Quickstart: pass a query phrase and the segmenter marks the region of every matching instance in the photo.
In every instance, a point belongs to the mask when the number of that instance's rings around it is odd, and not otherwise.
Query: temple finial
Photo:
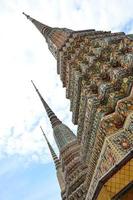
[[[22,12],[23,16],[24,14],[26,18],[33,22],[35,20],[29,16],[31,15],[29,15],[25,14],[27,13]]]
[[[56,169],[60,166],[60,162],[56,154],[48,140],[41,126],[40,127],[40,128],[44,136],[50,151],[54,162],[55,164]]]
[[[23,12],[21,13],[26,16],[28,19],[30,16]]]
[[[31,82],[33,85],[36,91],[38,92],[38,90],[33,81],[32,79]]]

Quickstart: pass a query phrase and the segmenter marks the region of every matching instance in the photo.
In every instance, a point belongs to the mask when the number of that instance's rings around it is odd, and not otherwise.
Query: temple
[[[56,143],[59,149],[59,158],[58,158],[48,140],[42,128],[41,128],[51,153],[57,172],[57,176],[61,190],[61,194],[62,200],[129,200],[133,199],[133,34],[127,35],[123,32],[112,33],[109,31],[96,31],[93,29],[90,30],[76,31],[64,28],[53,28],[42,23],[32,18],[28,15],[23,13],[37,28],[45,38],[51,52],[57,61],[57,72],[60,76],[63,85],[66,89],[66,98],[70,99],[70,109],[72,113],[72,122],[78,126],[77,135],[74,135],[72,131],[58,118],[46,102],[33,82],[32,83],[45,109],[50,121]]]

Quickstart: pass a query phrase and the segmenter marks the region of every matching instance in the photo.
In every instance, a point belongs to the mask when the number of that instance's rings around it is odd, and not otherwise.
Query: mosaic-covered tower
[[[73,141],[69,140],[65,146],[60,147],[55,137],[55,139],[60,151],[60,156],[62,171],[64,175],[65,189],[62,195],[62,199],[71,200],[101,200],[105,199],[110,200],[120,199],[125,200],[131,200],[133,195],[133,108],[133,37],[122,32],[114,33],[103,31],[88,30],[82,31],[74,31],[62,28],[52,28],[37,21],[26,15],[35,25],[44,36],[51,51],[57,60],[57,71],[66,90],[66,98],[70,99],[72,115],[72,119],[73,123],[78,125],[77,138],[75,135]],[[61,121],[55,117],[54,119],[58,125],[56,126],[62,126]],[[62,133],[60,136],[65,135],[66,128]]]

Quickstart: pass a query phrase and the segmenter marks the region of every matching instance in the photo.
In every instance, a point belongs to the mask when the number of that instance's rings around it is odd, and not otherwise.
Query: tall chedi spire
[[[23,13],[27,18],[28,19],[33,23],[42,34],[45,38],[48,44],[48,46],[50,50],[54,56],[56,59],[57,57],[57,53],[58,49],[60,49],[65,42],[69,35],[72,30],[64,28],[53,28],[42,23],[36,20],[23,12]]]
[[[43,127],[40,127],[42,132],[44,136],[50,151],[54,162],[55,164],[57,176],[61,191],[64,192],[65,190],[65,183],[63,174],[61,165],[60,161],[57,156],[51,145],[48,140],[42,128]]]
[[[36,91],[40,98],[43,105],[50,120],[53,130],[55,140],[58,147],[60,151],[68,144],[76,139],[76,137],[73,133],[67,126],[62,123],[51,109],[41,95],[39,91],[36,87],[33,81],[31,81]]]

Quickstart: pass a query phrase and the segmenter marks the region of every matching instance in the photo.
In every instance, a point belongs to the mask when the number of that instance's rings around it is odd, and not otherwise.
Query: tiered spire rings
[[[36,91],[39,96],[42,103],[46,111],[51,123],[52,127],[56,127],[54,126],[58,125],[62,123],[51,109],[41,95],[39,91],[36,87],[33,81],[31,80],[32,83]]]

